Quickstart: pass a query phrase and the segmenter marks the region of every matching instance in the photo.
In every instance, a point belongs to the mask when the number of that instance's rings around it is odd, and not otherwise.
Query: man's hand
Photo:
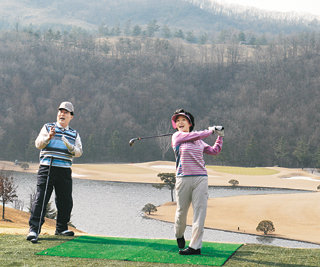
[[[70,144],[66,137],[65,136],[61,136],[63,137],[61,138],[64,143],[68,149],[70,153],[71,151],[71,154],[74,150],[74,145]]]
[[[54,136],[56,132],[55,133],[55,128],[53,125],[50,129],[49,134],[49,140],[51,140]]]

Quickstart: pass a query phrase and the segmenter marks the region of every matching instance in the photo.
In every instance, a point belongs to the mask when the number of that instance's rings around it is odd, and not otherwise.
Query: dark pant
[[[35,201],[32,206],[31,211],[31,215],[29,221],[30,230],[40,233],[41,227],[44,222],[44,217],[46,210],[47,205],[49,201],[54,187],[56,196],[55,201],[57,209],[56,231],[61,232],[68,229],[68,223],[70,220],[71,213],[73,205],[72,194],[72,181],[71,172],[71,168],[51,167],[49,179],[45,201],[43,205],[43,201],[45,193],[47,180],[48,176],[49,166],[40,165],[38,172],[37,181],[37,189]],[[39,223],[41,212],[43,206],[44,208],[41,220],[41,225],[39,230]]]

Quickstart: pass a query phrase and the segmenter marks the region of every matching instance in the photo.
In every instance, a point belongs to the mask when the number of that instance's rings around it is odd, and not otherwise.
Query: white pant
[[[208,196],[208,176],[189,176],[191,177],[176,178],[176,182],[175,189],[176,193],[177,207],[175,217],[175,232],[176,238],[181,238],[184,234],[186,227],[187,214],[191,203],[192,203],[193,209],[192,235],[190,240],[189,247],[194,249],[198,249],[202,247],[202,240],[204,229],[204,224],[206,216]]]

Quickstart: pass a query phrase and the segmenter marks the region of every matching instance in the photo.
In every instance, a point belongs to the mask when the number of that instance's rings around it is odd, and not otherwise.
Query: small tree
[[[161,138],[157,138],[156,141],[158,144],[161,151],[162,158],[164,161],[165,155],[171,146],[171,139],[168,135],[167,137]],[[170,124],[165,120],[163,120],[159,122],[156,128],[156,132],[159,136],[160,135],[164,132],[169,132],[170,130]]]
[[[29,169],[29,164],[25,162],[21,164],[20,167],[24,169],[25,170]]]
[[[261,221],[258,225],[256,229],[258,231],[264,232],[265,236],[266,235],[270,232],[274,232],[275,230],[274,226],[272,222],[273,221],[266,220],[262,220],[264,221]]]
[[[57,211],[52,207],[52,203],[50,202],[49,201],[46,207],[45,215],[45,217],[51,219],[56,219],[57,213]],[[29,204],[28,211],[31,213],[32,206],[35,201],[36,197],[36,190],[32,190],[34,191],[30,194],[30,202]]]
[[[24,206],[24,202],[22,200],[16,199],[14,201],[14,207],[15,209],[23,211]]]
[[[49,218],[50,219],[56,219],[57,212],[56,211],[52,206],[52,203],[50,202],[48,202],[46,209],[45,217]]]
[[[10,202],[12,203],[17,197],[16,192],[17,186],[14,185],[14,182],[13,177],[9,177],[3,170],[0,173],[0,197],[2,200],[3,211],[2,216],[2,220],[5,220],[5,204]]]
[[[166,186],[170,189],[171,193],[171,201],[173,202],[174,200],[173,195],[173,191],[175,187],[176,179],[175,173],[160,173],[156,176],[160,177],[161,181],[165,182],[164,183],[164,186]]]
[[[234,179],[231,179],[231,181],[230,179],[228,183],[232,185],[232,186],[236,186],[239,185],[239,181]]]
[[[148,212],[149,216],[151,213],[152,212],[156,212],[157,210],[156,206],[152,205],[154,204],[149,203],[145,205],[142,210],[144,212]]]

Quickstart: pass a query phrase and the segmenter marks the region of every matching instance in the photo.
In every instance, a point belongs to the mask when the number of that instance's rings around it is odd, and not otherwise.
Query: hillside
[[[38,161],[38,152],[34,145],[34,141],[43,124],[56,119],[56,109],[61,101],[70,100],[75,104],[75,116],[71,125],[80,132],[84,148],[84,155],[75,162],[134,162],[158,160],[175,160],[170,145],[170,138],[163,138],[144,140],[131,147],[127,144],[131,138],[171,132],[170,118],[175,109],[183,107],[195,115],[195,130],[205,129],[212,124],[221,124],[225,126],[225,141],[222,153],[217,157],[207,157],[207,163],[241,166],[259,166],[320,167],[319,126],[319,67],[320,37],[318,33],[299,34],[290,38],[280,38],[268,46],[246,46],[237,44],[211,45],[190,45],[178,40],[171,41],[154,38],[116,38],[111,41],[107,39],[103,42],[82,33],[58,35],[54,32],[42,34],[9,31],[0,34],[0,56],[3,60],[1,64],[0,92],[4,99],[0,106],[0,160]],[[214,142],[214,136],[205,140],[210,144]]]
[[[50,28],[64,30],[69,30],[74,27],[79,27],[91,31],[96,31],[103,25],[109,27],[120,27],[123,35],[130,27],[131,32],[134,26],[139,25],[143,30],[147,30],[147,25],[152,21],[156,21],[163,31],[165,26],[169,26],[172,32],[181,29],[185,32],[192,32],[197,35],[205,32],[210,38],[218,38],[218,36],[227,32],[243,32],[257,35],[274,36],[280,34],[291,34],[295,32],[302,32],[315,30],[319,28],[319,22],[315,17],[310,24],[311,18],[304,18],[287,14],[275,14],[252,9],[248,10],[237,7],[226,7],[213,1],[205,0],[192,1],[188,0],[123,0],[119,1],[101,0],[86,1],[82,0],[59,0],[47,1],[39,0],[35,1],[31,0],[20,1],[16,0],[7,0],[0,3],[0,29],[26,28],[43,29]]]
[[[203,0],[161,0],[86,1],[82,0],[25,1],[0,1],[0,58],[0,91],[3,100],[0,106],[0,160],[38,161],[38,152],[34,146],[34,141],[44,122],[55,120],[57,104],[68,99],[74,103],[76,111],[72,126],[80,132],[84,148],[84,155],[75,162],[134,162],[158,160],[175,160],[170,147],[170,138],[148,139],[129,148],[128,143],[131,138],[173,132],[169,122],[172,114],[177,108],[185,108],[196,116],[195,130],[205,129],[212,124],[225,125],[226,135],[222,153],[217,157],[206,157],[207,163],[242,166],[320,167],[319,126],[319,71],[320,37],[318,20],[263,14],[255,10],[234,10]],[[214,143],[214,137],[209,137],[205,142]]]

